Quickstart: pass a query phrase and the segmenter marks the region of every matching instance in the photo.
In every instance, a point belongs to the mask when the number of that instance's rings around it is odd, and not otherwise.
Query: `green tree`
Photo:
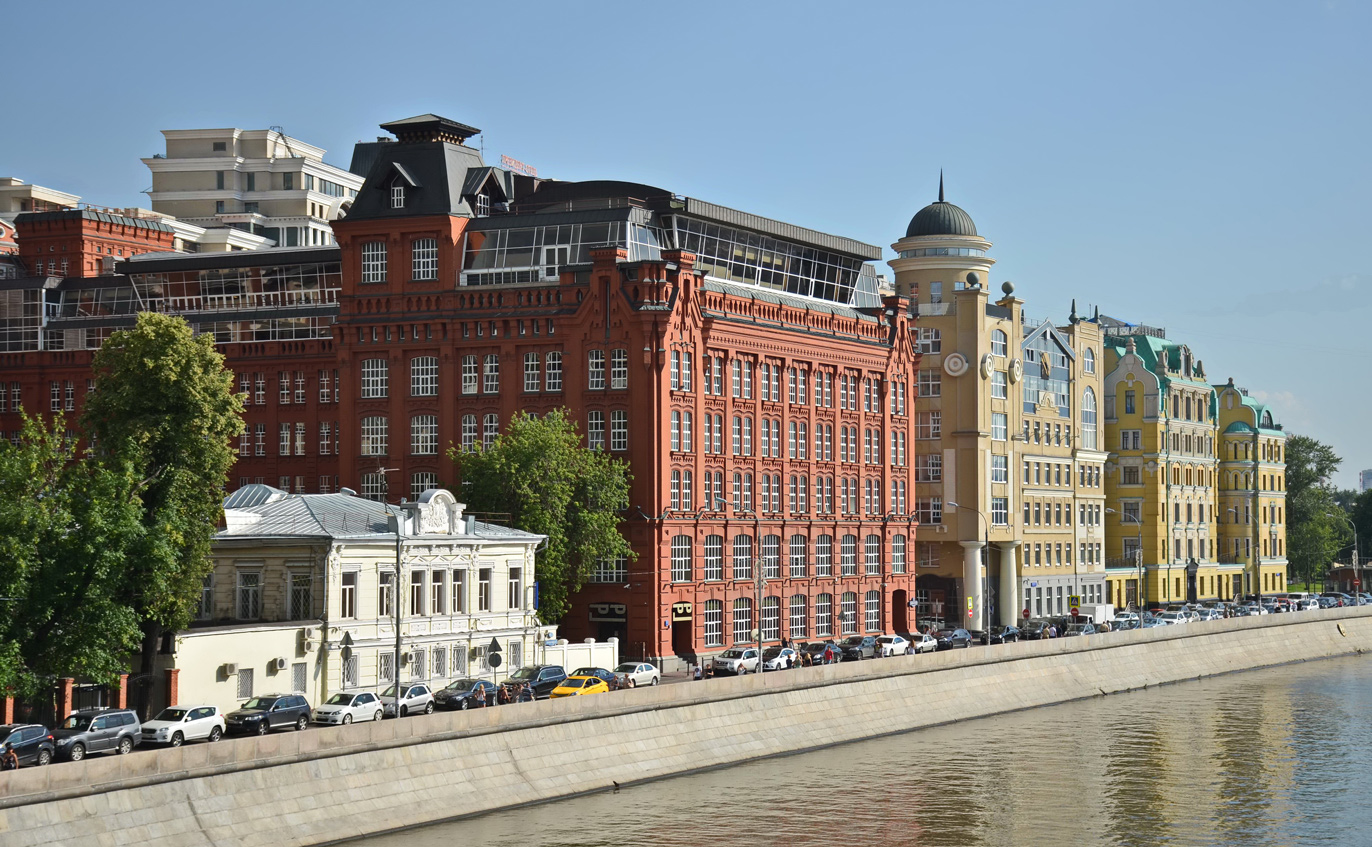
[[[483,450],[448,450],[462,481],[462,499],[474,511],[509,513],[515,528],[548,536],[536,562],[542,620],[559,621],[568,609],[569,597],[582,586],[596,561],[622,556],[635,556],[618,529],[621,511],[628,507],[630,476],[627,463],[581,445],[577,427],[562,409],[540,417],[519,412],[492,446]]]
[[[1293,571],[1305,574],[1307,585],[1323,577],[1348,532],[1329,481],[1341,462],[1332,447],[1307,436],[1293,435],[1286,442],[1286,477],[1287,487],[1286,508],[1288,560]]]
[[[159,641],[166,630],[187,626],[203,579],[210,569],[210,544],[222,515],[222,495],[236,455],[231,441],[243,431],[242,398],[234,392],[233,377],[208,335],[195,336],[183,318],[142,312],[133,328],[113,333],[94,357],[95,393],[87,399],[81,420],[98,456],[127,464],[140,479],[141,521],[145,531],[127,563],[126,574],[116,598],[136,612],[142,633],[141,672],[151,674]]]
[[[60,416],[50,424],[27,418],[18,444],[0,443],[0,593],[9,599],[0,628],[0,688],[30,694],[55,676],[78,675],[109,682],[126,667],[129,653],[137,647],[140,635],[136,613],[119,601],[129,550],[138,547],[143,531],[136,479],[126,464],[105,465],[89,456],[78,456]]]

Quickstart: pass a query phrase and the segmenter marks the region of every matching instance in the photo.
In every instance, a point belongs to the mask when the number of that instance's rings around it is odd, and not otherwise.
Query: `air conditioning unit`
[[[302,636],[304,640],[311,641],[317,637],[317,629],[314,627],[307,627],[302,630]]]
[[[238,670],[238,665],[235,663],[226,663],[220,668],[225,676],[232,676],[237,674]]]
[[[288,660],[284,657],[279,657],[271,661],[272,668],[277,671],[282,671],[286,669],[288,665]]]
[[[405,651],[407,652],[402,653],[401,658],[402,664],[410,664],[414,659],[414,653],[410,651]]]
[[[302,650],[306,653],[312,652],[316,647],[315,642],[307,638],[302,643]]]

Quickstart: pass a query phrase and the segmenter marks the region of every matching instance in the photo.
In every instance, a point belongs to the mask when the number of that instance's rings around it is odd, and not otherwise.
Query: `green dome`
[[[907,228],[906,237],[935,236],[978,236],[974,222],[964,210],[957,206],[940,200],[921,209],[911,220]]]

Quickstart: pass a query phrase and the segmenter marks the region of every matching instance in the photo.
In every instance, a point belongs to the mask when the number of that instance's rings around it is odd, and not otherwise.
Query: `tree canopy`
[[[629,545],[618,530],[620,512],[628,507],[630,476],[627,463],[601,451],[583,448],[575,424],[562,409],[540,417],[519,412],[492,445],[484,449],[448,451],[462,481],[460,498],[472,511],[509,513],[513,527],[549,538],[537,558],[537,576],[540,588],[540,617],[548,622],[560,620],[567,610],[570,596],[581,587],[596,561],[618,557],[634,557]]]
[[[85,402],[81,420],[96,456],[109,463],[123,463],[138,477],[143,532],[133,548],[115,598],[135,611],[143,633],[143,672],[150,672],[158,639],[164,630],[186,626],[210,565],[210,545],[221,517],[224,489],[235,458],[232,440],[243,431],[242,398],[234,392],[233,377],[209,335],[196,336],[183,318],[142,312],[133,328],[113,333],[93,358],[95,392]]]
[[[1334,558],[1348,533],[1347,525],[1341,516],[1343,511],[1336,502],[1329,481],[1341,462],[1333,448],[1308,436],[1292,435],[1286,443],[1286,511],[1288,560],[1293,572],[1304,574],[1308,584],[1326,573],[1329,562]]]

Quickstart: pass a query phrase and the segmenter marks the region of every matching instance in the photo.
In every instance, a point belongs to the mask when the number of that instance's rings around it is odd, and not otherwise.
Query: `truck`
[[[1105,603],[1097,604],[1083,604],[1079,606],[1080,618],[1097,625],[1115,620],[1115,610],[1113,604]]]

